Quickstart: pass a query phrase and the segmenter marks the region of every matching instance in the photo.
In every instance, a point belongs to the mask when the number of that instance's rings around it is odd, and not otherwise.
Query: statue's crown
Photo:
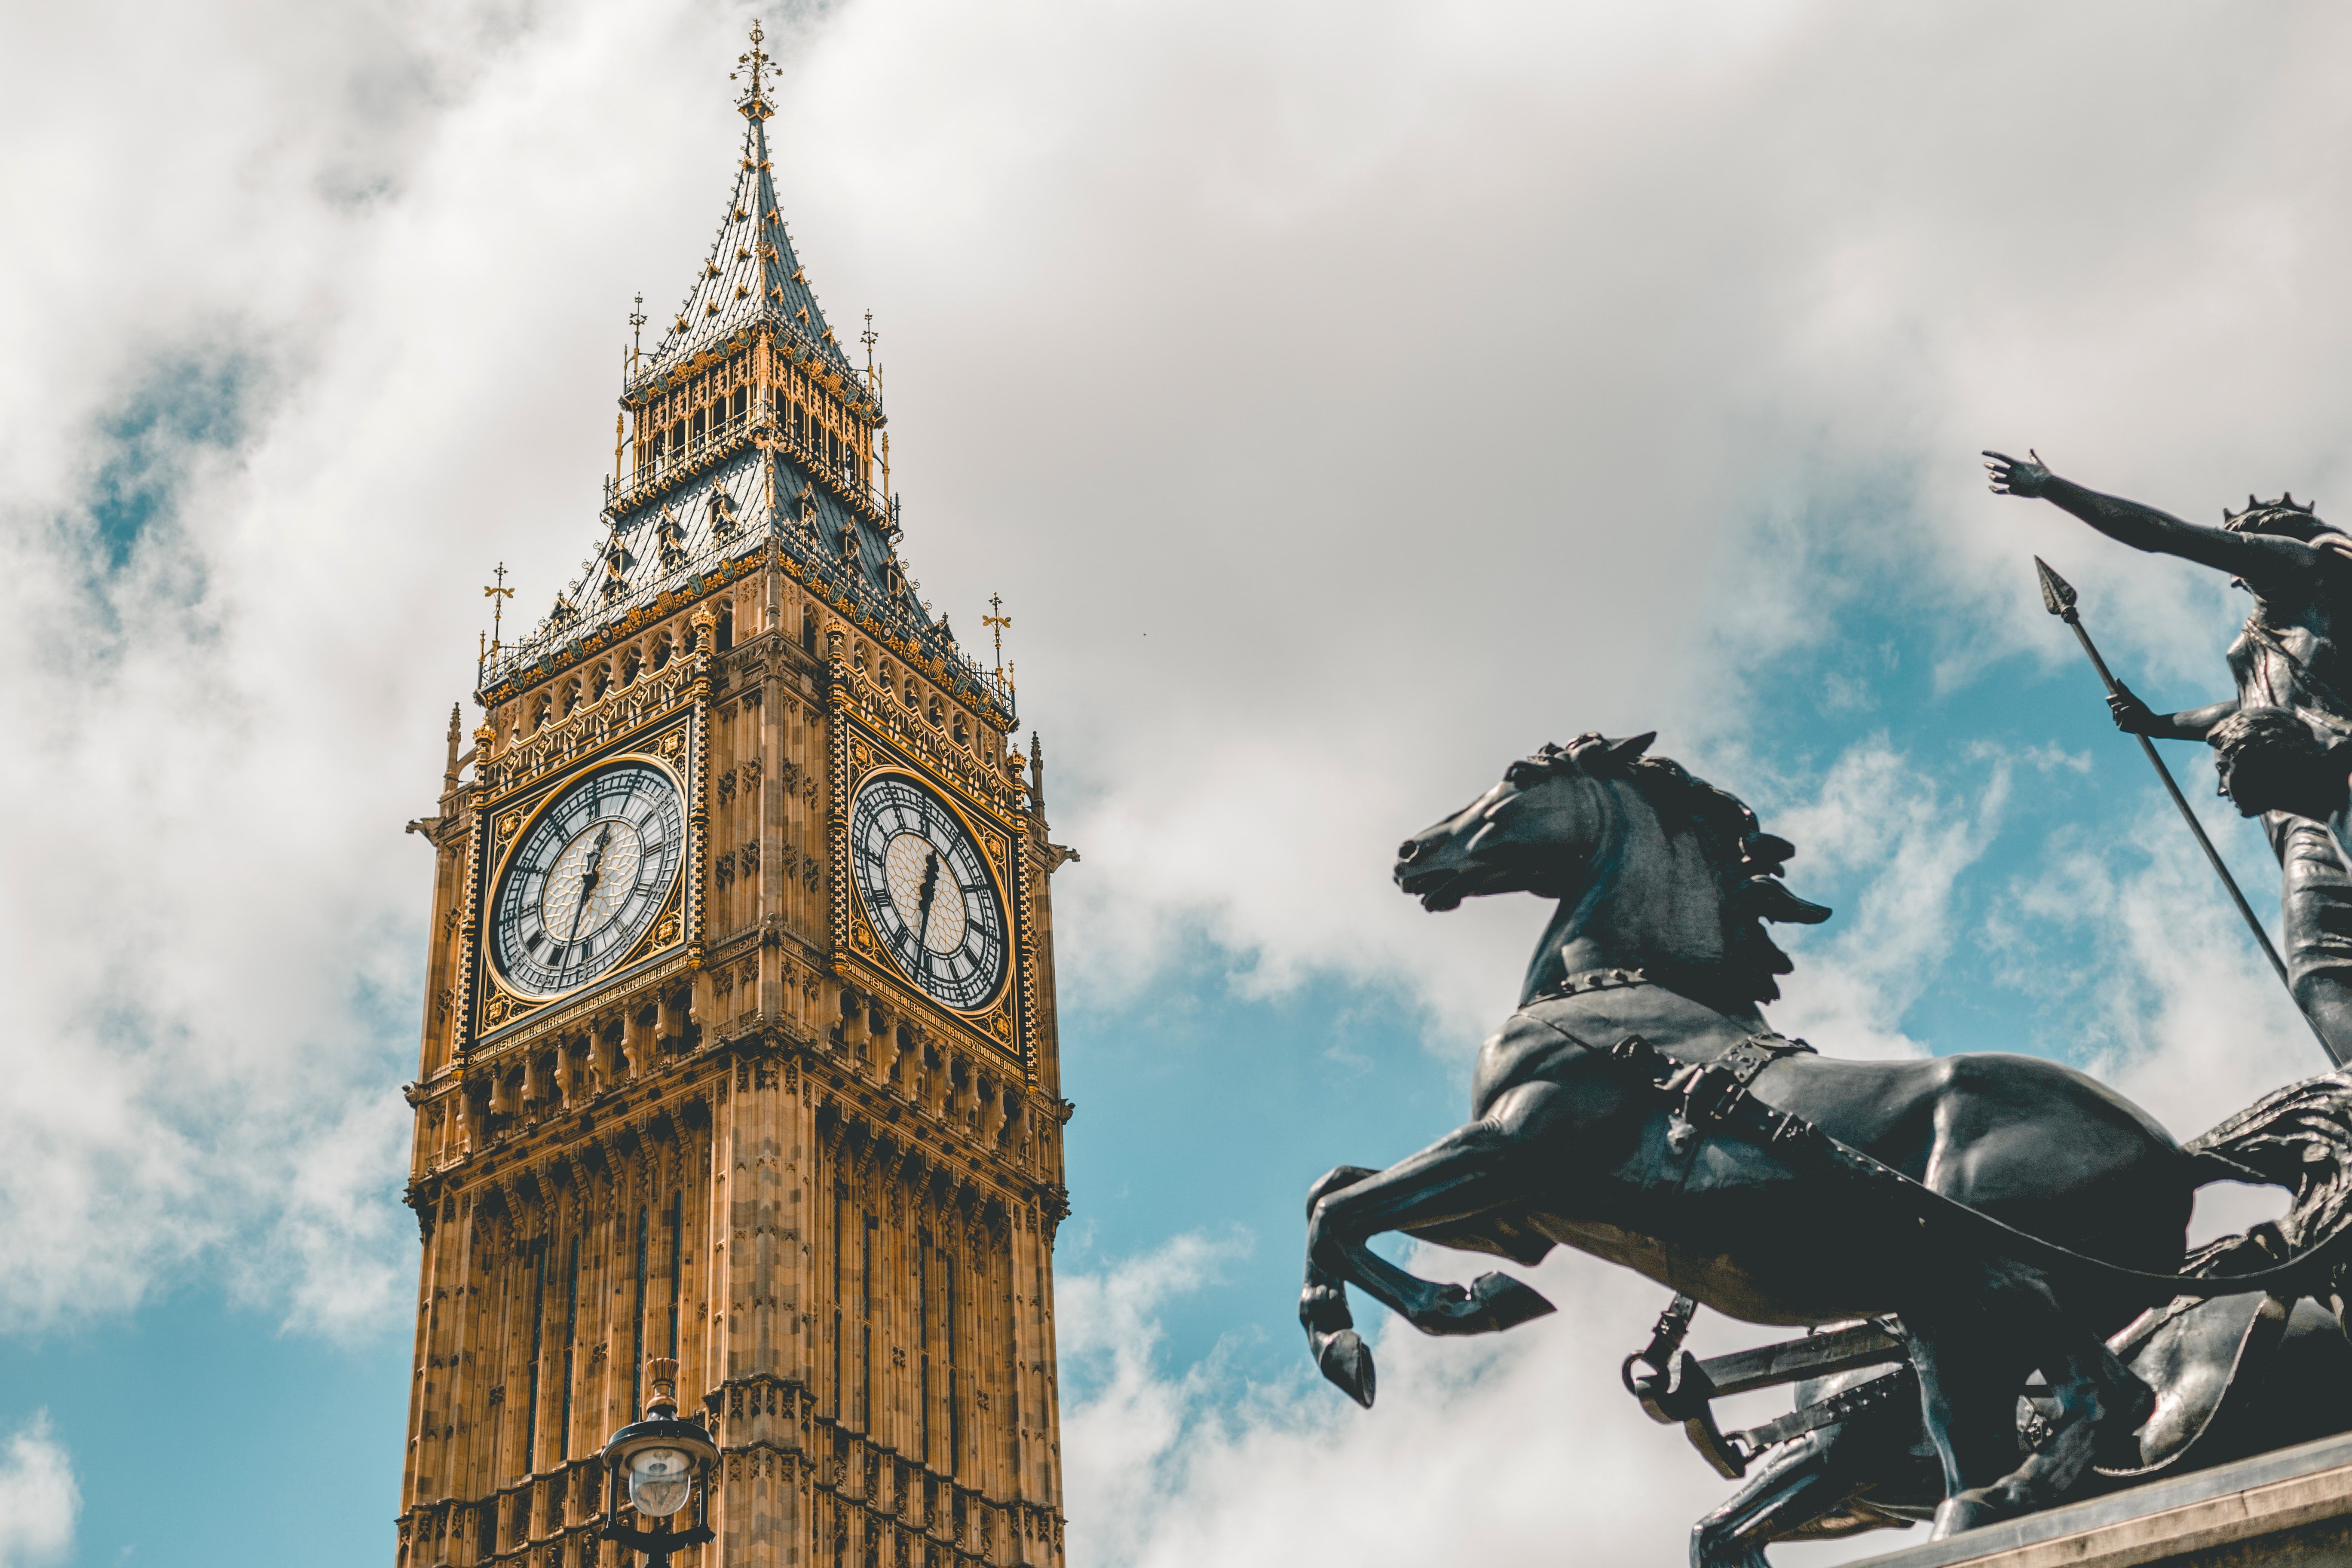
[[[2264,502],[2250,493],[2246,508],[2234,512],[2223,507],[2223,528],[2232,531],[2262,531],[2287,533],[2305,538],[2325,527],[2316,517],[2315,501],[2296,502],[2290,492],[2284,492],[2278,500]]]

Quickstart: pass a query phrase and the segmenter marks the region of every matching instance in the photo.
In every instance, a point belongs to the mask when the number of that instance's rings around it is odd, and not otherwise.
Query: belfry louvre
[[[964,655],[908,583],[877,378],[850,363],[809,287],[776,202],[765,134],[771,68],[757,29],[740,71],[745,134],[719,233],[681,307],[625,378],[618,451],[592,564],[526,637],[486,650],[470,751],[454,714],[438,815],[415,824],[437,854],[410,1185],[424,1247],[396,1562],[404,1568],[618,1564],[624,1553],[601,1537],[605,1437],[644,1413],[649,1358],[677,1358],[680,1414],[701,1420],[721,1449],[709,1504],[717,1540],[677,1554],[681,1568],[915,1568],[1061,1562],[1062,1538],[1051,1250],[1065,1201],[1048,877],[1071,853],[1047,841],[1039,744],[1019,752],[1010,685]]]

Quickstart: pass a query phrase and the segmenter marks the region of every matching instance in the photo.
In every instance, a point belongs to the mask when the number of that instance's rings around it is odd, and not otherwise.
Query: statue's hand
[[[2161,724],[2158,717],[2122,682],[2118,681],[2115,691],[2106,699],[2116,727],[2126,733],[2141,735],[2154,734]]]
[[[2030,447],[2028,460],[2021,460],[1989,449],[1980,455],[1990,460],[1986,465],[1993,492],[2032,498],[2042,496],[2053,476]]]

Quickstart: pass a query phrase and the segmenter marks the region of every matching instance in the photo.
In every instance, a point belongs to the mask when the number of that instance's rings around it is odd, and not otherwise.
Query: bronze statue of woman
[[[2225,656],[2235,678],[2235,697],[2173,713],[2158,714],[2121,684],[2109,703],[2118,728],[2154,738],[2203,741],[2224,721],[2243,710],[2284,710],[2300,719],[2324,746],[2352,739],[2352,537],[2319,520],[2312,504],[2295,502],[2290,495],[2225,515],[2221,528],[2193,525],[2147,505],[2095,492],[2054,475],[2032,453],[2023,461],[1990,450],[1984,454],[1995,493],[2045,499],[2110,537],[2141,551],[2168,553],[2231,574],[2253,595],[2254,608]],[[2340,1060],[2352,1051],[2352,876],[2334,835],[2324,823],[2287,810],[2265,811],[2264,827],[2282,865],[2284,957],[2294,994]]]

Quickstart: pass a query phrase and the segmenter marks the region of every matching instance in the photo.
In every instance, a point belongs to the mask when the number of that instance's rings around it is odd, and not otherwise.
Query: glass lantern
[[[646,1404],[645,1419],[615,1431],[602,1453],[607,1468],[607,1504],[603,1536],[646,1553],[653,1563],[666,1565],[669,1552],[715,1539],[708,1522],[709,1489],[718,1447],[700,1425],[677,1418],[675,1387],[678,1363],[667,1357],[650,1359],[646,1368],[654,1392]],[[620,1510],[623,1494],[640,1522],[654,1522],[658,1528],[650,1531],[622,1524]],[[694,1524],[682,1531],[668,1524],[691,1500],[695,1505]]]

